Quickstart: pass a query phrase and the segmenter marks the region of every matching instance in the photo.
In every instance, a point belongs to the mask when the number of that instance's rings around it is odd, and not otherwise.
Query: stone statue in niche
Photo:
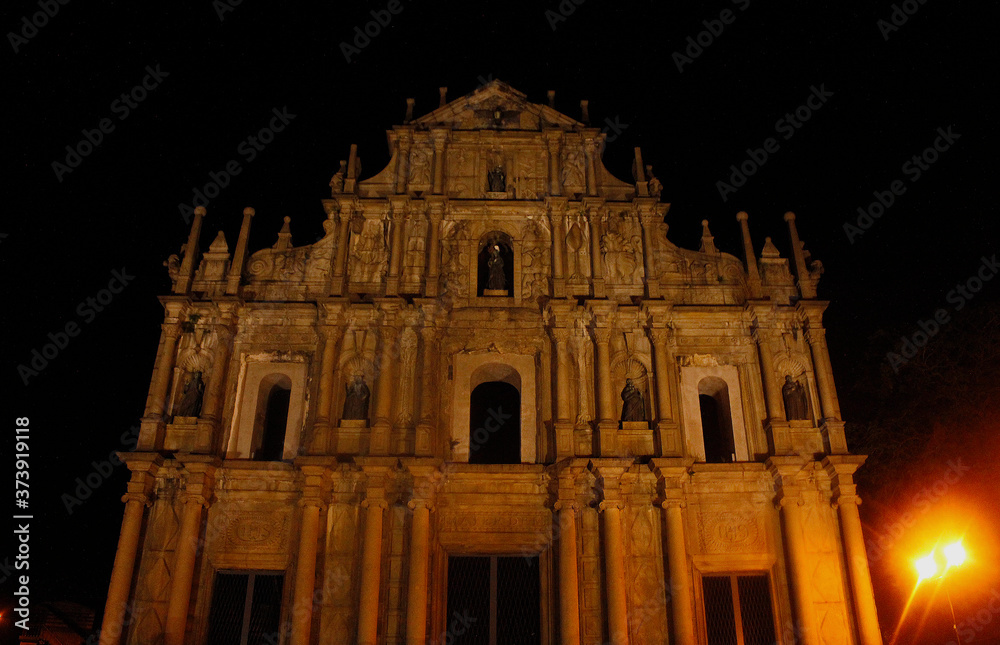
[[[641,422],[646,421],[645,414],[645,408],[642,394],[634,385],[631,378],[626,378],[626,383],[621,393],[623,404],[620,422]]]
[[[503,164],[496,164],[488,173],[488,184],[490,192],[506,192],[506,173],[502,165]]]
[[[607,218],[605,226],[605,232],[600,239],[601,249],[604,254],[604,263],[607,276],[614,278],[618,283],[626,284],[634,282],[641,264],[635,239],[628,236],[629,231],[625,230],[626,225],[624,216],[616,216],[612,215]]]
[[[784,384],[782,388],[782,394],[784,401],[786,416],[787,420],[809,420],[807,400],[805,388],[798,381],[793,381],[791,375],[786,375]]]
[[[204,383],[202,380],[202,373],[200,372],[193,372],[185,384],[183,392],[175,413],[175,417],[196,417],[200,416],[204,390]]]
[[[346,385],[346,395],[342,419],[347,420],[368,420],[368,408],[370,396],[370,391],[361,374],[356,374],[353,379],[352,382]]]
[[[487,289],[492,290],[506,290],[506,283],[504,273],[504,262],[500,255],[500,246],[495,243],[490,245],[489,250],[489,258],[487,262],[489,274],[488,273]]]

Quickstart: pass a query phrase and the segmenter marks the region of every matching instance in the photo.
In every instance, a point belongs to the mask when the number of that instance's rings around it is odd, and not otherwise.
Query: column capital
[[[186,503],[196,503],[206,508],[210,505],[213,497],[216,472],[222,461],[218,458],[210,455],[202,455],[184,454],[175,457],[183,466],[186,489],[183,498]]]

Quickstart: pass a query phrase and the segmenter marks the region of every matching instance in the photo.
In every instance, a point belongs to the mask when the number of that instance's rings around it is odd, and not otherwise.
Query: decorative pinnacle
[[[784,221],[793,221],[797,218],[796,217],[794,212],[789,211],[784,214]]]
[[[198,216],[204,217],[206,215],[207,211],[205,207],[203,206],[199,206],[194,209],[194,214]]]
[[[739,211],[736,217],[738,221],[747,221],[748,219],[748,214],[744,211]]]
[[[255,209],[251,207],[246,207],[243,211],[243,215],[251,217],[255,215]]]

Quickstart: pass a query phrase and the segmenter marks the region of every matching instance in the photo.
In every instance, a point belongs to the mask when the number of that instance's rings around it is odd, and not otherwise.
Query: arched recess
[[[806,367],[809,363],[808,359],[797,353],[791,356],[780,356],[775,363],[777,386],[780,390],[784,385],[786,376],[790,376],[792,381],[800,383],[804,387],[807,394],[807,402],[809,421],[814,426],[819,415],[820,405],[817,388],[813,372]]]
[[[680,381],[682,416],[687,454],[699,461],[707,461],[705,434],[702,419],[703,402],[711,408],[713,404],[726,430],[731,430],[732,448],[730,455],[734,453],[737,461],[749,461],[749,452],[742,404],[741,388],[737,367],[730,365],[712,365],[708,366],[683,366],[680,370]],[[710,398],[714,403],[702,400],[702,396]]]
[[[270,374],[260,381],[250,451],[250,458],[259,461],[277,461],[283,458],[285,436],[287,432],[290,401],[292,386],[290,378],[283,374]]]
[[[631,379],[634,385],[643,396],[645,419],[648,421],[657,417],[654,397],[651,396],[650,380],[649,375],[652,371],[648,354],[630,353],[622,352],[612,359],[612,373],[616,390],[615,397],[616,420],[620,418],[623,406],[623,401],[620,395],[626,379]]]
[[[724,380],[714,376],[705,376],[698,384],[699,405],[705,461],[709,463],[732,463],[735,450],[732,417],[728,386]]]
[[[304,359],[299,362],[252,360],[244,359],[238,383],[235,410],[228,440],[226,458],[251,459],[263,438],[262,432],[269,398],[276,385],[289,389],[288,409],[280,459],[287,460],[297,457],[306,409],[307,364]]]
[[[536,461],[538,440],[537,431],[537,410],[534,356],[490,353],[477,354],[459,354],[454,357],[454,383],[451,431],[451,440],[453,447],[453,460],[468,463],[470,454],[470,440],[471,396],[475,387],[488,382],[502,382],[513,386],[520,394],[519,422],[520,426],[520,463],[532,463]]]
[[[485,381],[472,389],[470,399],[470,417],[469,421],[470,443],[469,463],[484,464],[514,464],[521,463],[520,408],[520,390],[509,382],[499,381]]]
[[[480,237],[477,253],[477,268],[476,295],[482,297],[487,289],[490,275],[490,269],[488,265],[491,256],[490,249],[494,247],[498,248],[498,256],[502,262],[504,279],[505,283],[504,288],[509,296],[514,292],[516,284],[515,280],[514,243],[509,234],[499,231],[492,231]]]

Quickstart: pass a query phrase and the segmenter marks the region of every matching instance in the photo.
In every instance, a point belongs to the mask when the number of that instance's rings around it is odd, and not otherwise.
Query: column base
[[[344,288],[345,282],[344,276],[334,276],[331,278],[330,291],[330,296],[342,296],[344,292]]]
[[[845,431],[845,422],[834,419],[824,419],[820,429],[829,454],[849,454],[846,442]]]
[[[656,433],[659,444],[659,450],[660,456],[669,457],[681,457],[684,453],[683,442],[679,424],[674,421],[663,420],[658,422],[656,426]]]
[[[597,424],[598,430],[598,452],[600,457],[612,457],[617,456],[618,446],[617,436],[618,430],[618,423],[613,421],[602,421]]]
[[[391,425],[389,421],[385,420],[378,420],[371,429],[370,440],[368,454],[375,455],[388,455],[391,430]]]
[[[433,456],[431,436],[433,436],[433,426],[429,424],[421,423],[417,425],[415,433],[415,443],[414,452],[416,456]]]
[[[572,422],[568,421],[556,421],[554,424],[556,447],[556,456],[557,460],[574,456],[575,452],[574,445],[574,427]]]
[[[327,419],[322,421],[317,421],[313,429],[312,440],[311,444],[307,447],[306,454],[311,455],[322,455],[327,454],[331,446],[331,428]]]
[[[554,297],[559,298],[564,298],[566,295],[566,282],[565,278],[553,278],[553,289]]]

